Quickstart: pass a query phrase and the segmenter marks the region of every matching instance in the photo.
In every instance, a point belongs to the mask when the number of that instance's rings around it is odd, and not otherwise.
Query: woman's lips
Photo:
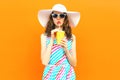
[[[60,20],[59,22],[58,20],[57,24],[61,24]]]

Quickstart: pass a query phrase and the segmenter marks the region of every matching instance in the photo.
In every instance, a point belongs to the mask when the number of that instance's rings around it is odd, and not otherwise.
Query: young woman
[[[80,13],[78,12],[71,12],[67,11],[64,5],[60,4],[55,4],[52,9],[46,10],[40,10],[38,14],[38,18],[42,26],[46,28],[44,33],[42,34],[41,35],[41,60],[43,65],[45,65],[45,68],[43,74],[42,80],[75,80],[76,78],[75,72],[74,69],[74,65],[75,67],[77,62],[76,55],[76,40],[75,35],[72,34],[71,27],[75,27],[78,23],[80,18]],[[56,32],[59,31],[64,31],[65,33],[65,37],[61,40],[60,44],[57,44],[56,37]]]

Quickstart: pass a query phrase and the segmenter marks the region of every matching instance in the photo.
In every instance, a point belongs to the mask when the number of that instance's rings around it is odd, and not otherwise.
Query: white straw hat
[[[80,19],[80,13],[79,12],[67,11],[66,7],[64,5],[60,4],[56,4],[51,8],[53,9],[39,10],[38,13],[38,19],[40,23],[43,27],[46,27],[46,25],[49,19],[49,17],[52,11],[56,11],[63,12],[67,13],[67,14],[69,21],[70,24],[68,24],[72,27],[76,27]]]

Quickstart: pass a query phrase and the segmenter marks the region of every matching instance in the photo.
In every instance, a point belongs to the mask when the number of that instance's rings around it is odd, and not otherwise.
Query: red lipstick
[[[58,20],[57,24],[61,24],[60,20],[59,22]]]

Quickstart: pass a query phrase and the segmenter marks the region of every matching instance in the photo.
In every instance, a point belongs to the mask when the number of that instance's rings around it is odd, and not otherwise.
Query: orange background
[[[77,40],[77,66],[75,67],[75,71],[77,76],[77,80],[120,80],[120,26],[120,1],[118,0],[58,0],[60,1],[54,0],[3,0],[1,1],[0,2],[0,80],[41,80],[41,78],[44,67],[41,63],[40,54],[40,36],[42,32],[43,34],[44,29],[39,23],[37,17],[38,10],[43,9],[48,9],[52,7],[55,3],[60,3],[64,4],[67,8],[69,10],[79,11],[81,14],[81,19],[77,27],[73,28],[73,32],[76,36]]]

